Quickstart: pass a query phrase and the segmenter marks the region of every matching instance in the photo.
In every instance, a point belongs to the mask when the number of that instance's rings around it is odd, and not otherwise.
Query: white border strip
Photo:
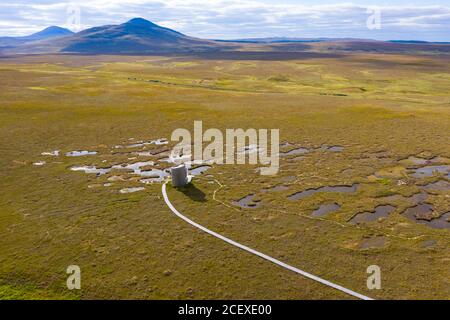
[[[162,192],[165,202],[172,212],[180,218],[195,227],[207,233],[232,245],[262,258],[271,262],[284,268],[292,271],[312,280],[316,281],[345,293],[363,300],[374,300],[371,298],[341,286],[299,269],[289,265],[285,263],[267,255],[241,244],[223,236],[191,220],[182,214],[173,206],[168,197],[166,190],[167,181],[162,187]]]

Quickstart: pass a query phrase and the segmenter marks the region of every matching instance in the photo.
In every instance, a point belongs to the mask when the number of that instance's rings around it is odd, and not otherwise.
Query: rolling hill
[[[0,47],[11,46],[17,46],[36,41],[59,38],[73,35],[74,33],[67,29],[56,26],[52,26],[33,34],[27,36],[17,37],[0,37]]]
[[[30,43],[24,43],[17,46],[12,51],[18,53],[72,53],[95,54],[136,54],[159,53],[176,53],[201,52],[215,50],[220,44],[213,41],[194,38],[164,27],[162,27],[142,18],[134,18],[127,22],[119,25],[108,25],[87,29],[67,37],[57,39],[37,41]]]

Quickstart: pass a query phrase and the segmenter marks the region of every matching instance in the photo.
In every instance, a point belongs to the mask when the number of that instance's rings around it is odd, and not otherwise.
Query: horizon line
[[[433,44],[450,44],[450,39],[442,41],[433,41],[416,38],[408,38],[400,39],[402,38],[381,39],[373,38],[351,37],[347,36],[337,37],[311,36],[307,37],[293,36],[283,36],[278,35],[274,36],[262,36],[235,38],[200,37],[196,36],[190,36],[195,38],[214,41],[233,42],[252,42],[268,40],[270,39],[288,42],[308,42],[312,41],[323,40],[323,42],[337,40],[348,40],[350,41],[355,40],[366,41],[389,42],[417,42]],[[141,17],[135,17],[124,22],[116,24],[97,25],[74,31],[68,27],[57,25],[49,25],[30,34],[17,35],[13,36],[9,35],[0,35],[0,38],[18,38],[31,36],[49,28],[55,27],[68,30],[74,34],[76,34],[93,28],[105,26],[116,26],[127,23],[133,20],[138,19],[144,20],[160,27],[167,28],[174,31],[179,32],[178,30],[164,26]]]

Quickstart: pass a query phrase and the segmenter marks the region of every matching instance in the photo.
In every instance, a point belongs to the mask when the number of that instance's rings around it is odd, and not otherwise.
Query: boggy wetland
[[[193,121],[202,120],[205,128],[280,129],[280,167],[277,175],[261,176],[258,165],[189,164],[192,183],[184,189],[167,188],[170,200],[181,213],[210,229],[282,261],[376,299],[450,299],[450,57],[446,55],[347,53],[336,56],[308,55],[276,60],[256,57],[217,59],[185,56],[29,55],[0,58],[0,298],[89,299],[348,299],[352,297],[260,259],[197,230],[172,214],[162,198],[161,187],[170,177],[169,168],[173,165],[171,133],[178,128],[192,129]],[[82,291],[66,290],[66,267],[75,264],[82,269]],[[382,273],[382,290],[369,290],[366,285],[367,266],[378,265]],[[243,153],[259,152],[250,145]]]

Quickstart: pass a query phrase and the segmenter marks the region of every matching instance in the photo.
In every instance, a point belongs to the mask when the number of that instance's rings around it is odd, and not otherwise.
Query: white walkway
[[[172,212],[180,218],[195,227],[207,233],[232,245],[262,258],[271,262],[284,268],[292,271],[312,280],[319,282],[325,285],[333,288],[343,292],[349,295],[365,300],[374,300],[371,298],[366,296],[341,286],[304,271],[289,265],[285,263],[267,255],[241,244],[223,236],[191,220],[182,214],[173,206],[168,197],[166,190],[167,181],[162,187],[162,192],[165,202]]]

